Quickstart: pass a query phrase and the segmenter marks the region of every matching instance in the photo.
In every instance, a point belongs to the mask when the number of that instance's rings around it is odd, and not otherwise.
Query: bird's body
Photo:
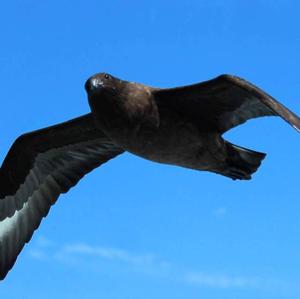
[[[78,118],[50,127],[22,135],[14,143],[8,153],[0,169],[0,279],[4,278],[13,265],[24,244],[30,240],[33,233],[61,193],[65,193],[72,187],[86,174],[107,161],[126,151],[149,160],[193,169],[211,171],[235,179],[248,180],[261,164],[265,154],[246,149],[232,144],[222,138],[222,134],[232,128],[252,118],[271,115],[281,117],[300,131],[300,119],[296,115],[263,91],[246,81],[234,76],[222,75],[212,80],[188,86],[164,89],[150,87],[142,84],[124,81],[103,73],[99,73],[87,80],[85,86],[88,96],[91,112]]]
[[[107,127],[101,123],[102,117],[101,112],[96,125],[115,143],[127,151],[136,155],[152,161],[166,164],[170,164],[198,170],[208,170],[216,168],[224,160],[225,148],[223,139],[216,133],[212,133],[202,132],[194,122],[182,118],[177,113],[170,111],[160,111],[159,118],[159,126],[155,119],[150,120],[145,122],[144,112],[140,118],[135,118],[128,129],[125,123],[120,122],[119,126]]]
[[[256,170],[265,154],[249,151],[258,157],[249,163],[239,156],[238,149],[223,139],[219,131],[214,127],[208,129],[207,124],[190,117],[179,111],[164,106],[155,98],[155,94],[160,93],[160,89],[154,88],[138,83],[129,82],[109,77],[114,83],[113,87],[101,88],[95,92],[92,86],[86,85],[89,95],[89,102],[98,128],[102,131],[116,144],[127,151],[149,160],[161,163],[174,165],[197,170],[204,170],[223,174],[234,179],[250,179],[252,173]],[[100,80],[103,74],[99,74]],[[97,80],[95,76],[92,80]]]

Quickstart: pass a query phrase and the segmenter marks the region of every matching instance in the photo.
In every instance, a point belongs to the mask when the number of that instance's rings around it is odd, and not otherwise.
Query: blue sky
[[[217,175],[153,163],[129,154],[122,155],[85,177],[76,187],[60,198],[22,253],[14,267],[0,287],[0,296],[7,299],[32,298],[103,298],[107,299],[190,298],[221,299],[300,298],[300,243],[299,134],[278,118],[266,118],[252,121],[227,133],[226,138],[236,144],[269,153],[260,169],[250,182],[235,182]],[[209,79],[223,73],[234,74],[245,78],[259,86],[300,115],[300,36],[299,1],[280,0],[224,1],[218,0],[196,1],[120,1],[12,0],[1,3],[0,20],[0,95],[1,101],[0,138],[0,159],[2,160],[14,139],[24,132],[54,124],[87,113],[89,109],[83,84],[92,73],[105,71],[124,79],[161,87],[183,85]]]

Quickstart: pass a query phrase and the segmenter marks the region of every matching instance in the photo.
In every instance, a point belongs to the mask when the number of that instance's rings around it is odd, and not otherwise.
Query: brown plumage
[[[226,141],[221,137],[224,132],[252,118],[272,115],[281,117],[300,131],[300,119],[276,100],[248,82],[230,75],[223,75],[209,81],[193,85],[168,89],[153,88],[140,84],[120,80],[110,75],[101,73],[90,78],[85,85],[88,95],[91,113],[64,123],[22,135],[15,142],[9,151],[0,169],[0,279],[4,278],[13,265],[18,255],[60,194],[66,192],[80,180],[85,174],[126,150],[137,155],[157,162],[171,164],[194,169],[210,171],[235,179],[249,179],[259,166],[265,154],[257,152],[234,145]]]

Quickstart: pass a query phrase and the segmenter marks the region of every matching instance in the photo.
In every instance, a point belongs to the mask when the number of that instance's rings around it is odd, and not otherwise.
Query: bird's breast
[[[161,118],[159,127],[155,128],[144,125],[137,126],[132,130],[125,129],[121,132],[114,132],[116,133],[112,138],[117,144],[129,152],[152,161],[169,164],[172,164],[190,168],[205,169],[209,163],[211,155],[211,149],[208,147],[211,142],[211,136],[199,132],[198,128],[193,124],[189,122],[172,118]]]

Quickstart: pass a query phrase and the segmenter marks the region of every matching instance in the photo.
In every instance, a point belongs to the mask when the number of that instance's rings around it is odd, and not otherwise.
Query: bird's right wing
[[[199,124],[199,128],[208,131],[215,131],[222,133],[253,118],[265,116],[279,116],[300,132],[300,119],[297,115],[259,88],[247,81],[235,76],[229,75],[222,75],[214,79],[196,84],[187,86],[165,89],[154,89],[153,93],[159,109],[160,113],[172,110],[186,118],[190,119]]]
[[[91,113],[64,123],[22,135],[14,143],[7,155],[0,169],[0,280],[4,278],[15,262],[18,255],[24,246],[31,238],[34,231],[39,225],[43,217],[47,215],[51,205],[55,203],[60,194],[66,192],[80,180],[87,173],[114,157],[122,153],[123,149],[117,146],[96,127]]]

